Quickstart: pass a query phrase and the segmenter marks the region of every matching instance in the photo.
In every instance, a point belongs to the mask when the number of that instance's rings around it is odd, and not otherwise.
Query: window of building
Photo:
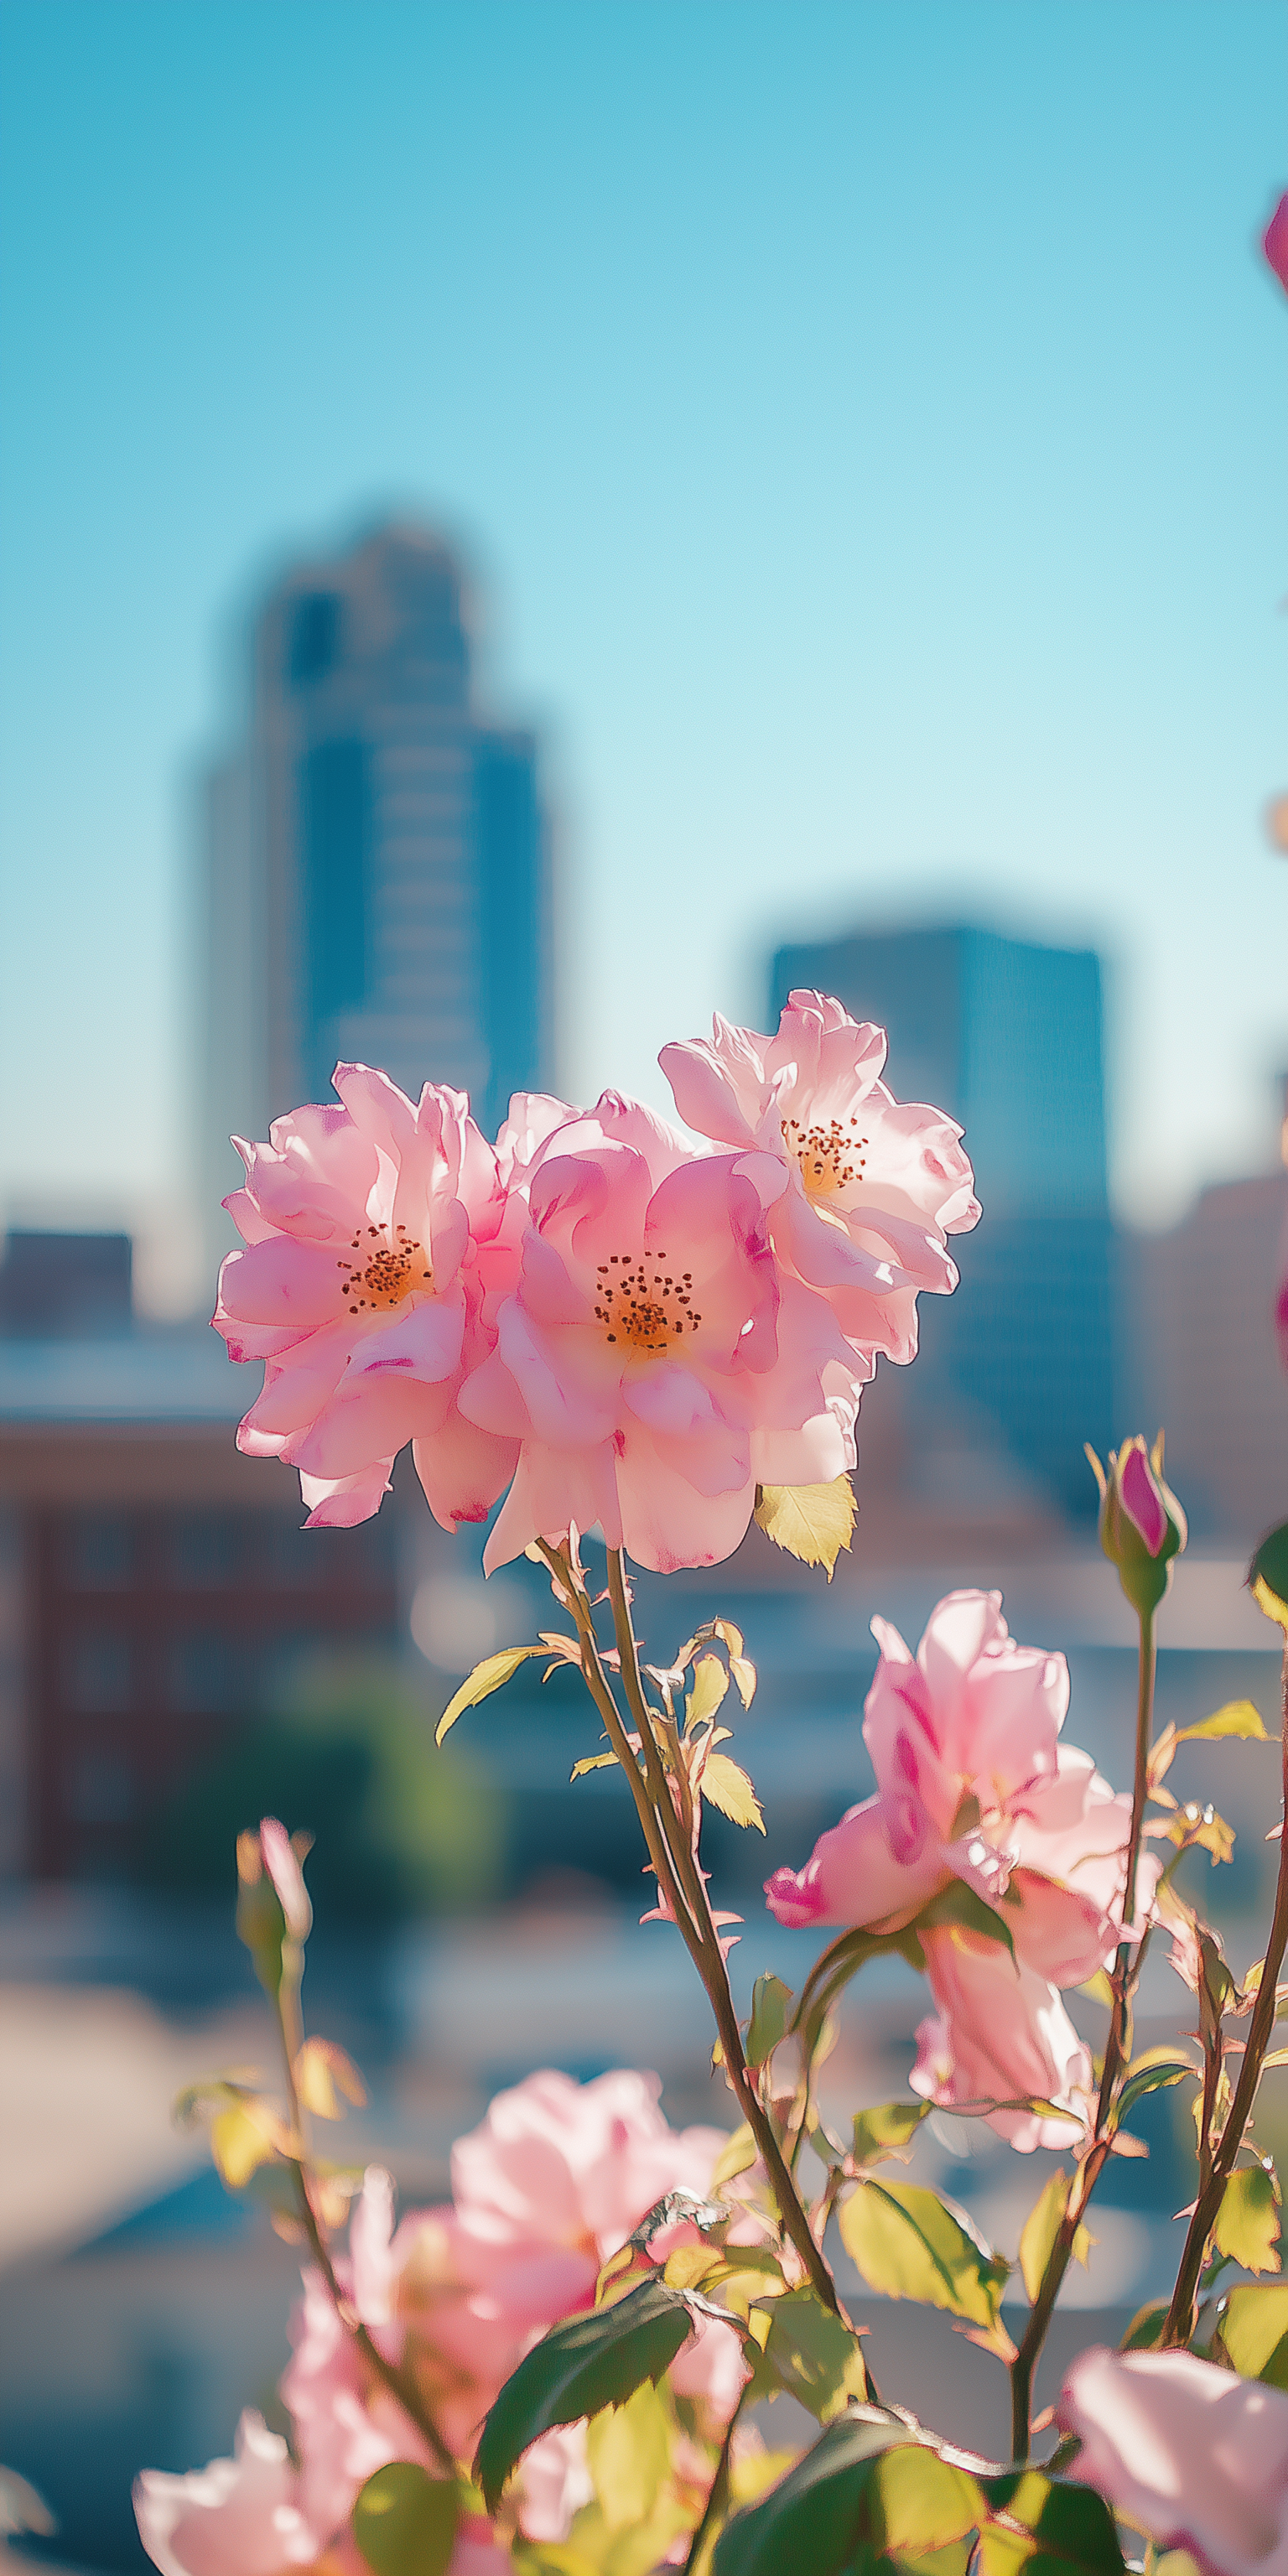
[[[246,1704],[248,1679],[247,1656],[241,1640],[219,1630],[200,1630],[173,1637],[168,1650],[167,1697],[171,1708],[182,1714],[235,1714]]]
[[[88,1589],[110,1588],[130,1583],[135,1571],[137,1551],[137,1526],[127,1513],[107,1510],[75,1514],[66,1526],[63,1559],[65,1580],[74,1587]]]
[[[212,1509],[176,1513],[168,1525],[166,1536],[167,1568],[171,1582],[178,1588],[218,1588],[231,1583],[240,1572],[245,1532],[244,1520],[235,1513]]]
[[[309,686],[325,676],[338,657],[342,606],[340,599],[332,592],[303,593],[294,604],[288,627],[287,660],[290,681],[297,687]]]
[[[131,1707],[134,1681],[132,1642],[128,1636],[110,1631],[89,1631],[70,1637],[65,1648],[64,1678],[68,1703],[75,1712],[90,1715],[125,1713]]]

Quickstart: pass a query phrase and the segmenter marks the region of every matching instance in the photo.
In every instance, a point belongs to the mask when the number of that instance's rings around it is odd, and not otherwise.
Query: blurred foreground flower
[[[710,2127],[673,2131],[659,2109],[657,2077],[619,2070],[582,2086],[559,2072],[540,2073],[495,2098],[482,2124],[452,2149],[452,2203],[410,2214],[394,2229],[392,2184],[381,2168],[370,2167],[350,2219],[348,2256],[334,2266],[344,2299],[386,2359],[408,2368],[449,2450],[462,2461],[471,2455],[483,2416],[521,2359],[553,2323],[593,2307],[599,2271],[655,2205],[676,2190],[704,2200],[727,2133]],[[376,2471],[393,2462],[416,2463],[441,2479],[442,2471],[393,2395],[374,2381],[320,2271],[309,2265],[290,2331],[294,2353],[280,2387],[292,2424],[294,2461],[256,2415],[242,2418],[236,2457],[180,2479],[145,2471],[136,2485],[136,2507],[145,2547],[168,2576],[275,2576],[288,2566],[355,2567],[347,2529],[359,2492]],[[591,2491],[583,2426],[550,2431],[527,2451],[512,2503],[519,2530],[530,2541],[560,2542]],[[736,2331],[711,2320],[701,2327],[669,2373],[673,2390],[696,2404],[718,2436],[734,2411],[746,2374]],[[511,2562],[477,2513],[464,2520],[450,2564],[453,2576],[482,2576]]]
[[[1073,2473],[1141,2529],[1158,2549],[1186,2549],[1211,2576],[1284,2576],[1288,2566],[1288,2395],[1180,2351],[1116,2353],[1097,2346],[1080,2355],[1066,2377],[1055,2415],[1063,2430],[1082,2444]]]
[[[1263,249],[1266,260],[1284,288],[1288,292],[1288,192],[1280,197],[1263,238]]]

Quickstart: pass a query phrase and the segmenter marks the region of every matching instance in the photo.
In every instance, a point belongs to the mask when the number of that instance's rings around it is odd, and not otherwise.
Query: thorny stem
[[[1068,2199],[1023,2336],[1010,2367],[1012,2402],[1012,2457],[1019,2464],[1030,2456],[1033,2377],[1083,2217],[1111,2149],[1113,2132],[1107,2126],[1131,2046],[1131,2002],[1146,1951],[1147,1932],[1135,1949],[1125,1937],[1118,1946],[1111,1978],[1113,2000],[1096,2109],[1093,2142],[1075,2170]],[[1136,1883],[1143,1835],[1156,1668],[1153,1610],[1139,1611],[1138,1693],[1133,1797],[1123,1898],[1124,1920],[1135,1920],[1137,1905]]]
[[[1274,1911],[1239,2077],[1206,2183],[1199,2189],[1162,2337],[1162,2347],[1187,2344],[1194,2331],[1199,2291],[1208,2241],[1249,2122],[1263,2062],[1275,2020],[1277,1982],[1288,1942],[1288,1635],[1286,1631],[1281,1676],[1282,1747],[1284,1805]]]
[[[310,2196],[308,2168],[308,2125],[298,2091],[295,2069],[303,2038],[298,1969],[291,1976],[284,1973],[276,1998],[291,2135],[295,2152],[290,2161],[297,2189],[301,2225],[338,2317],[367,2364],[424,2439],[448,2478],[456,2478],[456,2464],[409,2372],[386,2359],[342,2290]]]
[[[834,2316],[842,2313],[830,2270],[818,2246],[774,2129],[746,2066],[739,2025],[705,1883],[675,1809],[657,1748],[653,1717],[644,1693],[620,1550],[608,1550],[609,1589],[624,1684],[641,1739],[655,1819],[686,1901],[683,1915],[676,1909],[676,1920],[704,1984],[715,2018],[727,2072],[738,2103],[764,2161],[783,2225],[821,2302]]]

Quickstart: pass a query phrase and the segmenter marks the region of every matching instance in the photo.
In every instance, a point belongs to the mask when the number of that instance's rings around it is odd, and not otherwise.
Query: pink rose
[[[1026,1965],[1016,1965],[1002,1946],[954,1927],[928,1932],[922,1937],[929,1981],[939,2012],[917,2026],[918,2055],[910,2077],[912,2091],[944,2108],[971,2102],[1039,2098],[1066,2112],[1062,2119],[1023,2110],[993,2113],[988,2123],[1020,2152],[1075,2145],[1085,2133],[1093,2076],[1091,2056],[1069,2019],[1055,1986]]]
[[[846,1337],[871,1366],[879,1352],[903,1363],[917,1350],[916,1294],[953,1291],[959,1275],[945,1248],[947,1235],[972,1228],[981,1215],[958,1126],[936,1109],[899,1103],[881,1079],[887,1046],[884,1030],[855,1022],[835,998],[800,989],[791,994],[773,1039],[715,1018],[713,1040],[669,1044],[659,1057],[682,1117],[700,1133],[736,1149],[758,1148],[783,1160],[788,1184],[773,1206],[772,1233],[779,1261],[826,1296]]]
[[[999,1914],[1014,1944],[1014,1962],[1004,1945],[942,1926],[922,1939],[940,2022],[925,2025],[917,2089],[942,2102],[1036,2094],[1070,2106],[1070,2119],[1082,2126],[1073,2098],[1090,2079],[1086,2055],[1059,2001],[1058,1988],[1082,1982],[1110,1959],[1120,1938],[1131,1802],[1099,1776],[1089,1756],[1059,1740],[1069,1700],[1065,1658],[1015,1644],[1001,1615],[1001,1594],[963,1591],[938,1603],[914,1659],[898,1632],[881,1619],[872,1623],[883,1652],[865,1706],[864,1735],[877,1777],[877,1792],[822,1836],[803,1872],[779,1869],[766,1886],[777,1919],[791,1925],[837,1924],[896,1930],[958,1877]],[[1020,2147],[1069,2142],[1068,2123],[1040,2138],[1030,2115],[998,2114],[992,2124]],[[1147,1917],[1160,1864],[1149,1854],[1137,1866],[1138,1913]]]
[[[1099,2346],[1082,2353],[1068,2373],[1055,2412],[1062,2429],[1083,2445],[1071,2472],[1144,2531],[1160,2550],[1185,2549],[1210,2576],[1288,2576],[1288,2395],[1179,2351],[1118,2353]]]
[[[408,2215],[394,2233],[390,2178],[372,2167],[350,2221],[350,2254],[336,2265],[342,2287],[387,2359],[410,2359],[441,2436],[458,2457],[471,2457],[483,2417],[517,2364],[551,2324],[592,2304],[599,2271],[653,2205],[673,2189],[704,2198],[725,2133],[703,2128],[673,2132],[658,2108],[659,2079],[630,2072],[610,2073],[585,2086],[548,2071],[495,2098],[483,2123],[452,2150],[453,2204]],[[401,2409],[367,2373],[318,2273],[309,2268],[291,2327],[293,2357],[281,2384],[300,2462],[299,2502],[311,2528],[331,2535],[344,2527],[361,2483],[389,2459],[433,2460]],[[531,2540],[558,2540],[591,2493],[582,2427],[565,2427],[544,2437],[524,2458],[519,2490],[520,2527]],[[732,2413],[745,2373],[735,2330],[708,2323],[671,2367],[678,2391],[704,2400],[720,2423]]]
[[[234,2458],[212,2461],[205,2469],[178,2476],[148,2469],[135,2480],[133,2499],[140,2536],[147,2553],[164,2576],[281,2576],[286,2569],[315,2567],[325,2545],[301,2511],[298,2477],[282,2437],[268,2431],[260,2414],[248,2409],[237,2424]]]
[[[606,1541],[655,1571],[720,1561],[736,1548],[750,1521],[756,1484],[828,1481],[852,1463],[854,1362],[823,1300],[779,1274],[767,1232],[766,1207],[787,1185],[782,1160],[757,1151],[700,1156],[678,1132],[638,1104],[606,1092],[594,1111],[550,1132],[525,1173],[518,1283],[496,1306],[496,1348],[462,1387],[460,1411],[500,1440],[519,1444],[519,1468],[485,1551],[489,1571],[539,1537],[561,1539],[572,1525],[601,1528]]]
[[[385,1076],[361,1065],[339,1065],[333,1080],[342,1105],[305,1107],[273,1123],[268,1145],[236,1141],[246,1166],[246,1184],[225,1202],[247,1246],[224,1261],[214,1322],[234,1358],[266,1362],[265,1385],[240,1426],[237,1443],[248,1455],[280,1457],[298,1469],[311,1525],[350,1526],[377,1511],[397,1451],[411,1439],[418,1473],[434,1514],[445,1527],[483,1519],[513,1469],[517,1448],[463,1419],[455,1402],[462,1379],[487,1351],[475,1254],[500,1228],[505,1201],[495,1156],[470,1117],[464,1094],[426,1085],[416,1106]]]

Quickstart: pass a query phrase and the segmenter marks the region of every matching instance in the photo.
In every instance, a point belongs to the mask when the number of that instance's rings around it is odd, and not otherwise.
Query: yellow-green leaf
[[[343,2116],[337,2092],[357,2108],[365,2105],[367,2098],[362,2079],[345,2052],[336,2044],[320,2038],[309,2038],[303,2045],[295,2061],[295,2079],[300,2102],[319,2117],[335,2120]]]
[[[231,2189],[242,2188],[258,2166],[270,2160],[278,2150],[278,2122],[268,2108],[246,2103],[222,2112],[211,2122],[210,2135],[211,2151],[222,2178]]]
[[[1244,2376],[1260,2379],[1277,2388],[1288,2390],[1288,2286],[1263,2286],[1241,2285],[1232,2290],[1224,2303],[1220,2324],[1220,2339],[1235,2369]]]
[[[868,2385],[858,2336],[820,2300],[810,2285],[803,2284],[774,2299],[768,2310],[770,2321],[764,2359],[783,2387],[823,2423],[842,2412],[852,2398],[867,2399]]]
[[[987,2328],[995,2325],[1010,2266],[978,2242],[936,2192],[918,2186],[879,2182],[867,2179],[843,2202],[838,2217],[844,2244],[871,2287],[890,2296],[928,2302]]]
[[[1107,1972],[1102,1968],[1096,1970],[1091,1978],[1084,1981],[1078,1989],[1081,1993],[1112,2011],[1114,2000],[1113,1988]]]
[[[844,1473],[830,1483],[796,1488],[763,1486],[758,1488],[754,1516],[772,1542],[808,1565],[824,1564],[830,1581],[840,1550],[850,1548],[856,1508],[849,1476]]]
[[[693,1669],[693,1686],[686,1703],[687,1722],[691,1728],[711,1719],[722,1704],[729,1685],[729,1674],[718,1656],[706,1654],[698,1658]]]
[[[871,2107],[854,2115],[853,2124],[853,2160],[857,2167],[874,2164],[906,2148],[933,2106],[927,2102],[900,2102]]]
[[[1278,2183],[1272,2166],[1262,2163],[1236,2170],[1227,2185],[1213,2233],[1218,2252],[1256,2274],[1281,2270],[1277,2248],[1280,2232]]]
[[[1179,1730],[1175,1740],[1179,1743],[1192,1740],[1208,1740],[1220,1738],[1235,1738],[1268,1741],[1267,1731],[1259,1712],[1253,1703],[1245,1699],[1229,1703],[1204,1720]]]
[[[752,1826],[763,1834],[765,1830],[762,1813],[749,1775],[726,1754],[710,1754],[702,1767],[699,1784],[703,1798],[741,1827]]]
[[[462,1713],[499,1689],[510,1679],[524,1661],[546,1650],[541,1644],[534,1644],[503,1650],[481,1661],[453,1695],[438,1724],[435,1737],[436,1744],[441,1745],[446,1734]]]
[[[899,2562],[905,2553],[938,2550],[966,2536],[984,2520],[980,2488],[968,2471],[941,2458],[933,2449],[916,2450],[911,2446],[890,2447],[877,2464],[870,2507],[873,2543]]]
[[[756,1666],[743,1655],[731,1655],[729,1665],[730,1675],[737,1688],[744,1708],[749,1707],[756,1691],[757,1679]]]
[[[1018,2262],[1031,2305],[1036,2299],[1067,2207],[1070,2184],[1069,2174],[1061,2167],[1053,2173],[1030,2212],[1021,2235]],[[1085,2266],[1094,2241],[1085,2226],[1080,2224],[1074,2236],[1072,2251],[1075,2258]]]
[[[584,1757],[575,1764],[570,1774],[570,1782],[602,1768],[616,1766],[618,1758],[614,1752],[609,1751],[594,1756]]]
[[[724,2184],[737,2178],[755,2164],[758,2151],[750,2127],[745,2123],[732,2132],[716,2159],[711,2174],[709,2187],[712,2193],[718,2192]]]
[[[645,2380],[621,2406],[604,2410],[590,2420],[587,2432],[587,2458],[593,2485],[609,2530],[648,2520],[668,2473],[671,2431],[670,2414],[656,2386]]]
[[[1200,1848],[1207,1850],[1214,1866],[1219,1862],[1228,1862],[1232,1859],[1235,1841],[1235,1830],[1219,1815],[1210,1802],[1203,1805],[1191,1801],[1178,1808],[1166,1827],[1167,1836],[1181,1849]]]

